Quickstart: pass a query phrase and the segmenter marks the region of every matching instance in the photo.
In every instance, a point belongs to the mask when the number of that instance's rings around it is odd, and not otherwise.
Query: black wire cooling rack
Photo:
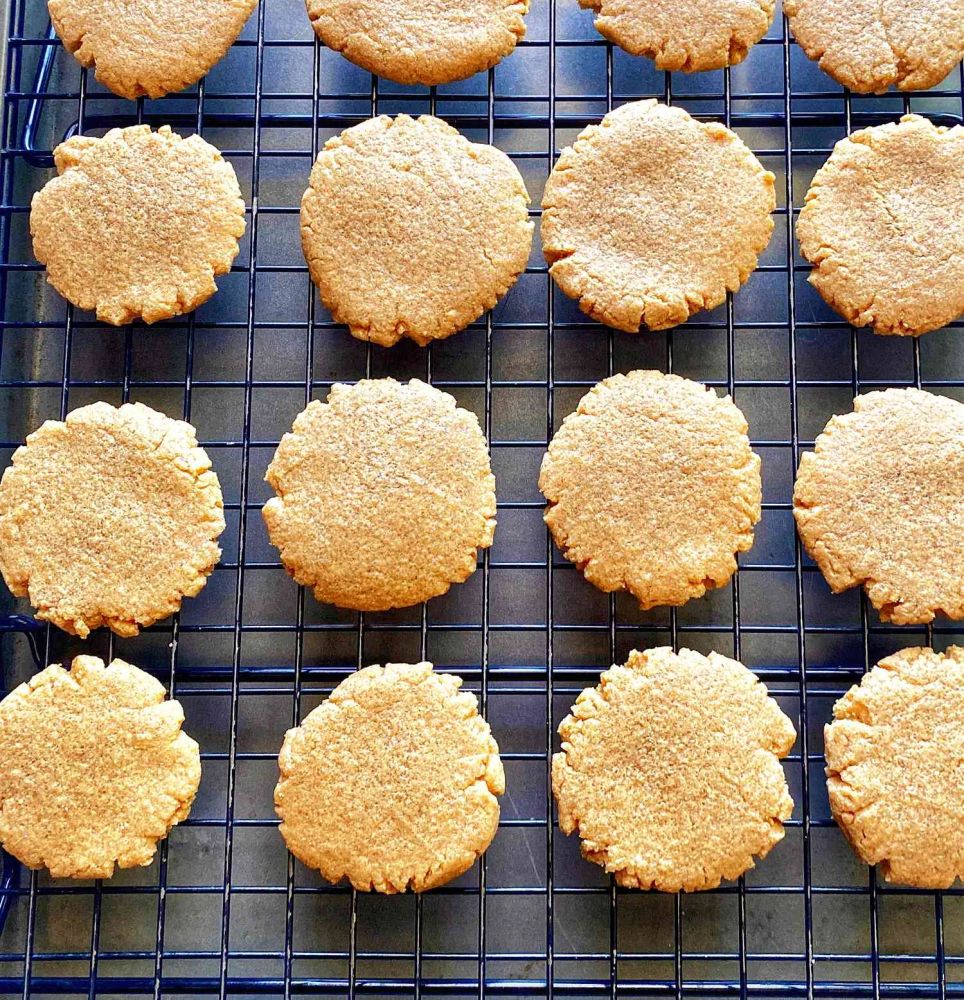
[[[95,883],[56,883],[5,858],[0,896],[0,996],[349,996],[944,997],[964,994],[964,902],[960,889],[938,894],[886,886],[856,861],[830,819],[823,776],[822,729],[835,699],[884,653],[906,645],[953,641],[947,621],[927,630],[881,626],[855,593],[833,597],[794,540],[790,502],[796,455],[857,392],[884,385],[919,385],[964,398],[964,356],[958,328],[914,341],[853,331],[820,302],[793,247],[793,218],[813,173],[843,134],[912,109],[953,125],[964,113],[961,70],[929,93],[852,98],[819,72],[789,39],[781,16],[744,64],[727,72],[664,75],[602,42],[574,0],[534,0],[525,42],[495,70],[447,88],[405,88],[372,78],[314,42],[300,0],[264,0],[231,53],[195,90],[158,101],[125,102],[107,93],[59,47],[39,0],[10,0],[4,89],[0,258],[0,459],[3,465],[31,428],[91,400],[138,400],[194,422],[224,485],[227,521],[224,558],[203,592],[175,618],[127,641],[98,633],[85,645],[33,621],[27,604],[0,596],[0,651],[5,689],[81,649],[122,656],[160,676],[185,706],[188,731],[202,743],[204,776],[192,816],[163,843],[153,865]],[[622,335],[589,322],[551,287],[536,239],[529,269],[503,303],[468,331],[424,351],[405,343],[387,351],[354,341],[316,302],[299,248],[298,206],[313,157],[325,138],[375,113],[436,112],[468,135],[506,149],[525,175],[536,219],[544,180],[559,148],[617,103],[651,95],[735,127],[777,177],[776,231],[757,272],[734,300],[669,334]],[[683,645],[737,656],[758,672],[799,727],[799,741],[786,766],[796,807],[784,842],[738,883],[688,897],[620,891],[554,827],[548,773],[555,727],[580,689],[632,647]],[[478,413],[491,443],[500,501],[496,543],[469,582],[421,609],[361,616],[318,605],[284,574],[260,522],[264,469],[281,435],[308,399],[325,395],[331,382],[384,374],[431,379]],[[478,695],[502,747],[509,782],[499,835],[481,863],[453,884],[420,897],[374,897],[327,885],[289,858],[276,831],[271,796],[282,735],[357,665],[420,657],[459,673]],[[549,434],[592,382],[638,366],[673,370],[730,392],[747,415],[764,474],[764,519],[732,585],[678,609],[646,612],[595,591],[554,551],[542,524],[536,472]],[[153,328],[110,329],[64,306],[31,256],[27,225],[30,195],[51,175],[53,146],[67,135],[137,122],[200,132],[235,163],[249,209],[241,255],[216,296],[191,316]]]

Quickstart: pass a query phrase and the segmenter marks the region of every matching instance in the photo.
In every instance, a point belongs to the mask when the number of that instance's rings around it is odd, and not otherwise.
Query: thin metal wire
[[[294,972],[295,874],[294,856],[289,852],[286,867],[286,896],[284,952],[284,999],[288,1000],[292,996]],[[293,728],[301,721],[305,635],[304,625],[305,621],[306,587],[301,585],[298,590],[298,598],[296,615],[297,637],[295,650],[294,679],[291,720]],[[306,349],[304,401],[306,407],[311,401],[315,354],[315,289],[309,275],[306,281]],[[312,164],[319,153],[319,119],[320,65],[321,44],[316,38],[313,53],[312,75],[313,87],[311,140]]]
[[[163,974],[170,844],[166,838],[159,847],[158,891],[153,980],[153,1000],[161,1000]],[[184,383],[182,418],[190,423],[191,417],[193,368],[196,322],[193,312],[188,318],[185,356]],[[180,634],[180,613],[175,613],[172,620],[172,633],[169,649],[168,691],[171,698],[177,698],[178,654]],[[205,84],[202,79],[198,86],[195,131],[203,137],[204,123],[204,102]]]
[[[610,923],[609,944],[610,948],[609,961],[610,999],[616,1000],[618,991],[619,955],[619,932],[618,928],[619,910],[618,886],[612,874],[610,878],[609,919]],[[617,613],[615,593],[609,593],[608,600],[609,632],[608,659],[609,664],[615,664],[617,657]],[[606,45],[606,112],[612,112],[614,104],[614,54],[612,42]],[[610,328],[607,332],[607,358],[606,371],[608,377],[615,373],[615,332]]]
[[[746,997],[748,982],[747,951],[746,886],[745,876],[741,875],[738,881],[738,952],[739,986],[741,1000]],[[728,292],[725,303],[727,335],[727,389],[730,396],[736,400],[736,347],[733,298]],[[738,571],[733,577],[731,583],[733,626],[733,657],[742,662],[742,652],[740,600],[740,575]],[[728,66],[723,72],[724,124],[729,128],[732,124],[731,93],[732,87],[730,70]],[[738,565],[743,561],[737,554]]]
[[[218,991],[220,998],[226,998],[229,990],[228,981],[231,907],[232,901],[235,797],[237,775],[235,761],[237,750],[240,679],[239,675],[242,656],[242,624],[245,587],[244,563],[247,544],[247,519],[245,515],[249,485],[250,450],[255,333],[254,322],[258,286],[255,271],[258,249],[260,192],[259,185],[261,161],[259,155],[262,138],[259,120],[261,115],[264,48],[258,45],[255,58],[254,125],[252,133],[252,181],[247,303],[247,324],[245,354],[245,383],[243,409],[243,439],[241,444],[240,499],[241,514],[237,528],[238,562],[234,601],[234,626],[232,660],[232,692],[228,740],[228,767],[225,812],[224,860],[220,944],[221,952]],[[258,38],[263,37],[266,5],[262,4],[257,8]]]
[[[799,703],[799,735],[802,759],[801,781],[803,851],[804,941],[806,988],[808,998],[814,993],[813,900],[809,765],[809,717],[807,695],[807,659],[805,602],[803,585],[802,550],[799,538],[794,538],[794,571]],[[789,22],[784,15],[782,28],[784,84],[785,215],[786,227],[785,234],[788,262],[792,264],[794,241],[793,215],[795,198],[792,124],[793,120],[790,35]],[[796,300],[793,268],[789,265],[787,273],[787,307],[790,365],[792,376],[797,372],[797,341]],[[790,407],[792,462],[795,470],[800,455],[800,406],[796,381],[792,377],[790,388]]]
[[[30,872],[30,898],[28,912],[28,924],[22,995],[23,1000],[28,1000],[31,994],[31,983],[36,935],[36,918],[38,883],[38,876],[36,872]],[[60,406],[60,416],[62,420],[68,411],[70,373],[74,312],[72,305],[68,304],[66,308],[64,334],[64,349]],[[85,68],[81,73],[77,101],[77,114],[78,128],[83,127],[85,110],[87,85],[87,72]],[[49,664],[52,635],[52,626],[48,623],[45,627],[45,651],[44,662]]]
[[[944,899],[942,893],[935,893],[935,946],[937,965],[937,983],[939,1000],[945,1000],[948,994],[947,970],[946,966],[947,960],[945,949]],[[964,120],[964,62],[957,71],[960,96],[961,116]],[[915,373],[921,372],[919,341],[915,349]],[[928,625],[928,645],[933,645],[933,627]]]
[[[491,568],[491,552],[487,548],[482,555],[482,600],[480,668],[481,674],[479,706],[483,718],[488,718],[489,690],[490,648],[489,640]],[[478,972],[478,1000],[484,1000],[487,981],[487,910],[488,866],[487,855],[483,853],[479,866],[479,888],[477,918],[478,924],[477,950]],[[485,388],[483,429],[486,441],[492,441],[493,329],[492,311],[488,311],[485,318],[486,327],[484,368]],[[493,67],[487,74],[487,101],[489,114],[486,132],[486,142],[491,145],[495,143],[495,71]]]
[[[681,893],[676,893],[674,897],[674,971],[675,975],[674,994],[677,1000],[683,1000],[684,977],[683,908]],[[676,607],[671,607],[669,613],[669,630],[670,644],[675,651],[679,651],[679,633],[678,612]],[[666,334],[666,372],[674,373],[674,332],[671,328]],[[668,106],[673,104],[673,82],[671,73],[664,72],[664,101]]]
[[[554,805],[551,776],[551,755],[548,751],[554,744],[554,687],[553,676],[555,668],[554,641],[554,548],[551,536],[547,529],[545,546],[546,558],[546,672],[545,676],[546,724],[545,814],[546,818],[546,917],[545,994],[548,1000],[554,998],[556,986],[555,978],[554,903],[555,886],[554,869]],[[556,1],[548,0],[548,84],[547,173],[553,168],[556,158],[556,45]],[[553,435],[555,414],[554,289],[551,281],[546,278],[546,406],[546,443],[550,441]]]

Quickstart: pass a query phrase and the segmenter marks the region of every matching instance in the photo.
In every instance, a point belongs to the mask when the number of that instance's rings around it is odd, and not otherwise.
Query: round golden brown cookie
[[[73,410],[64,421],[46,421],[15,453],[0,482],[0,571],[15,596],[28,597],[38,617],[82,637],[101,625],[127,637],[179,610],[182,597],[197,595],[221,555],[216,540],[225,527],[221,490],[207,454],[197,446],[194,428],[137,403],[116,407],[100,402]]]
[[[281,778],[275,790],[276,810],[282,821],[280,830],[292,854],[334,883],[346,877],[358,890],[390,893],[428,890],[464,873],[491,843],[500,822],[498,798],[505,790],[503,767],[488,724],[478,715],[476,697],[460,690],[461,678],[434,671],[430,662],[415,665],[392,664],[363,668],[337,686],[330,698],[287,733],[279,758]]]
[[[118,95],[132,99],[145,95],[154,98],[193,85],[222,58],[237,38],[258,0],[164,0],[158,3],[141,0],[47,0],[51,21],[65,46],[85,68],[94,66],[97,80]]]
[[[644,324],[651,329],[672,328],[700,309],[711,309],[725,301],[726,290],[736,291],[756,267],[758,254],[766,247],[773,229],[774,179],[735,133],[718,123],[699,123],[682,109],[651,100],[629,103],[606,115],[601,125],[585,128],[574,145],[563,150],[545,186],[541,232],[544,252],[553,280],[590,316],[618,329],[635,332]]]
[[[554,435],[543,461],[538,485],[549,502],[544,518],[564,555],[581,569],[589,581],[604,591],[629,590],[645,609],[659,605],[680,605],[712,588],[725,585],[737,568],[735,553],[750,549],[761,512],[760,459],[750,448],[745,417],[728,397],[722,398],[704,385],[656,371],[636,371],[608,378],[591,389]]]
[[[180,730],[185,717],[178,701],[164,699],[164,687],[149,674],[117,658],[106,667],[100,658],[78,655],[69,672],[53,664],[10,693],[0,704],[0,844],[29,868],[47,868],[53,877],[108,878],[115,869],[150,865],[159,840],[187,816],[201,780],[199,745]]]
[[[942,327],[964,313],[964,127],[936,127],[926,118],[909,114],[899,122],[862,130],[837,143],[831,156],[814,177],[798,221],[797,233],[802,253],[814,266],[809,279],[826,301],[854,326],[870,325],[879,334],[917,335]]]
[[[308,16],[316,33],[323,43],[370,72],[403,84],[437,85],[463,79],[493,66],[512,51],[525,33],[524,16],[530,7],[527,0],[424,0],[414,5],[409,0],[307,0]]]
[[[819,62],[820,68],[842,85],[860,93],[884,93],[891,84],[902,90],[922,90],[935,86],[964,58],[964,0],[792,0],[784,0],[783,8],[795,38],[808,57]]]
[[[316,161],[301,206],[302,241],[311,276],[335,319],[348,325],[353,336],[389,347],[405,335],[421,345],[457,332],[496,303],[525,269],[531,246],[533,225],[527,215],[528,195],[519,171],[505,154],[491,146],[471,143],[439,118],[375,117],[328,141]]]
[[[833,417],[816,441],[815,451],[802,454],[794,490],[794,515],[802,542],[835,593],[862,584],[882,620],[901,625],[930,622],[939,613],[954,619],[964,618],[964,403],[908,387],[856,396],[853,413]]]
[[[774,14],[775,0],[580,0],[580,5],[597,11],[595,27],[605,37],[633,55],[642,55],[653,59],[657,69],[688,72],[718,69],[742,62],[751,47],[767,33]]]
[[[964,874],[964,784],[960,778],[964,753],[964,648],[950,646],[944,654],[927,648],[906,648],[884,659],[834,705],[834,721],[824,729],[829,798],[834,817],[861,859],[869,865],[879,864],[887,881],[931,889],[945,889]]]
[[[80,309],[95,310],[98,319],[118,326],[140,317],[148,324],[193,310],[217,291],[214,277],[228,272],[239,249],[238,240],[244,231],[244,204],[233,167],[223,159],[219,151],[196,135],[183,139],[165,126],[154,132],[146,125],[110,130],[103,138],[76,136],[55,148],[54,156],[58,174],[32,197],[30,227],[35,257],[46,266],[48,279],[58,292]]]
[[[606,868],[621,886],[674,892],[709,889],[752,868],[754,855],[763,858],[784,835],[783,824],[794,808],[780,762],[795,742],[795,728],[753,673],[737,662],[712,652],[708,657],[684,648],[677,654],[667,647],[631,653],[626,666],[614,666],[601,675],[598,687],[584,689],[559,728],[563,750],[552,758],[552,783],[562,832],[579,834],[583,857]]]
[[[495,527],[496,501],[486,442],[475,415],[457,406],[454,397],[417,380],[402,384],[389,378],[334,385],[326,403],[314,401],[296,418],[292,432],[284,436],[264,477],[277,494],[262,509],[271,541],[280,550],[282,562],[298,583],[312,587],[318,600],[357,610],[374,611],[414,605],[446,592],[452,583],[463,582],[477,567],[477,549],[491,546]]]

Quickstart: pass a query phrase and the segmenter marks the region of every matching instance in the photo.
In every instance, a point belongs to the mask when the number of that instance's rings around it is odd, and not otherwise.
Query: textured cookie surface
[[[816,441],[815,450],[802,455],[794,491],[794,513],[801,539],[835,593],[862,584],[882,619],[897,624],[928,623],[940,612],[954,619],[964,618],[964,403],[914,389],[890,389],[856,397],[853,412],[832,418]]]
[[[178,610],[183,596],[196,596],[221,555],[216,540],[224,529],[222,494],[207,454],[197,446],[194,428],[137,403],[115,408],[101,401],[72,411],[64,421],[46,421],[16,452],[0,483],[0,571],[14,595],[30,598],[38,617],[83,637],[101,625],[127,637]]]
[[[936,127],[926,118],[910,114],[899,122],[862,130],[837,143],[831,156],[814,177],[798,221],[797,233],[803,255],[814,264],[809,280],[831,306],[855,326],[870,326],[880,334],[916,335],[940,328],[964,313],[964,127]]]
[[[774,14],[774,0],[580,0],[580,5],[597,11],[595,27],[608,39],[632,54],[652,57],[658,69],[689,72],[717,69],[742,62],[750,47],[766,34]]]
[[[906,648],[884,659],[834,705],[834,721],[824,729],[829,797],[833,814],[859,856],[867,865],[879,864],[886,880],[929,889],[945,889],[964,874],[964,649],[951,646],[943,654],[927,648]]]
[[[434,85],[460,80],[493,66],[512,51],[525,33],[524,15],[528,12],[529,0],[423,0],[415,5],[407,0],[307,0],[308,16],[316,33],[324,43],[364,69],[400,83]]]
[[[719,305],[749,277],[774,228],[770,214],[775,207],[774,180],[736,134],[718,123],[699,123],[681,109],[649,100],[625,104],[582,132],[574,145],[563,150],[545,186],[541,232],[544,252],[553,279],[590,316],[621,330],[665,329],[683,322],[693,313]]]
[[[734,879],[753,866],[753,857],[763,857],[784,835],[783,824],[794,808],[780,762],[795,742],[795,729],[759,680],[741,664],[712,652],[708,657],[684,648],[677,654],[666,647],[631,653],[627,663],[602,673],[598,687],[584,689],[559,728],[563,751],[553,756],[552,781],[562,831],[579,833],[583,857],[604,867],[622,886],[673,892],[715,888],[723,878]]]
[[[283,564],[299,583],[313,587],[318,600],[358,610],[382,610],[413,605],[446,592],[451,583],[464,581],[477,567],[477,550],[491,545],[495,527],[496,501],[486,442],[475,415],[457,406],[453,397],[417,380],[402,385],[390,378],[333,386],[327,402],[313,401],[295,420],[292,432],[284,436],[265,475],[276,494],[262,510],[272,543],[280,549]]]
[[[240,33],[258,0],[77,0],[47,0],[52,23],[65,46],[86,67],[94,66],[97,80],[120,96],[132,99],[145,95],[154,98],[193,85],[222,58]]]
[[[301,206],[302,243],[310,272],[324,302],[337,321],[347,323],[353,336],[389,347],[405,335],[422,345],[460,330],[497,302],[526,267],[534,228],[527,215],[528,196],[521,175],[508,157],[492,146],[471,143],[438,117],[395,117],[380,116],[353,127],[327,142],[315,164]]]
[[[234,169],[215,148],[196,135],[183,139],[165,126],[154,133],[147,125],[111,130],[102,138],[73,136],[54,151],[58,175],[33,196],[29,223],[35,257],[46,266],[48,280],[64,297],[81,309],[96,311],[97,319],[119,326],[139,318],[150,323],[194,310],[217,290],[214,277],[226,273],[239,250],[238,240],[244,231],[244,206]]]
[[[588,580],[604,591],[629,590],[645,608],[661,605],[679,605],[727,582],[736,569],[735,553],[750,549],[761,510],[760,459],[751,451],[744,416],[728,397],[722,399],[704,385],[655,371],[635,371],[599,382],[583,399],[554,436],[542,464],[539,486],[549,502],[544,518],[564,555],[580,567]]]
[[[840,83],[854,91],[883,93],[892,84],[902,90],[926,89],[936,85],[964,58],[964,0],[784,0],[783,7],[796,40],[811,59],[818,60],[821,69]]]
[[[434,671],[428,662],[415,665],[392,664],[364,668],[340,683],[327,701],[310,713],[299,727],[288,732],[279,758],[281,777],[274,794],[284,840],[294,855],[334,883],[346,877],[358,890],[386,892],[422,891],[441,884],[466,871],[494,838],[499,822],[498,796],[504,792],[504,775],[497,745],[486,722],[478,715],[476,697],[460,690],[460,678]]]
[[[118,659],[107,666],[96,656],[77,656],[68,672],[58,665],[49,666],[9,694],[0,706],[0,841],[5,849],[30,868],[47,868],[54,877],[110,878],[116,865],[122,868],[149,865],[159,839],[166,837],[171,827],[187,817],[201,778],[199,745],[180,730],[185,717],[178,701],[165,700],[163,686],[147,673]]]

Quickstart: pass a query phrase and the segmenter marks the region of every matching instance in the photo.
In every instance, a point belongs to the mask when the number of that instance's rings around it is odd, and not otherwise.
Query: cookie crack
[[[890,51],[892,60],[897,64],[899,77],[900,65],[900,60],[892,42],[890,37],[888,25],[885,19],[885,6],[886,0],[878,0],[877,16],[876,19],[880,26],[884,42]]]
[[[886,0],[878,0],[878,19],[883,36],[883,40],[890,52],[896,68],[893,79],[887,82],[894,84],[900,89],[903,82],[910,74],[912,70],[905,55],[896,48],[890,33],[890,26],[886,17]]]

